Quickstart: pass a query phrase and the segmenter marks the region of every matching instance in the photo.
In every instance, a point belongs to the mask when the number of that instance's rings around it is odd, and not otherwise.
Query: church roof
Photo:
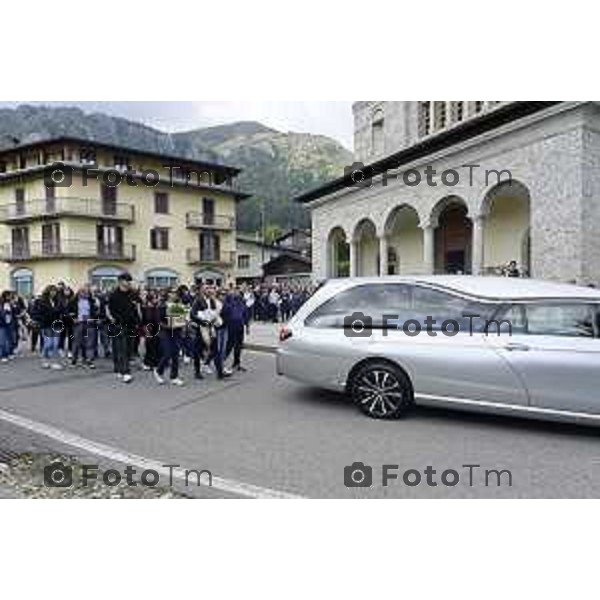
[[[498,107],[491,111],[457,124],[450,129],[444,130],[421,141],[411,146],[368,165],[362,169],[366,176],[374,177],[387,171],[392,170],[436,152],[440,151],[481,134],[491,131],[516,120],[529,116],[558,104],[558,101],[516,101]],[[343,176],[293,198],[298,203],[308,203],[354,185],[350,173]]]

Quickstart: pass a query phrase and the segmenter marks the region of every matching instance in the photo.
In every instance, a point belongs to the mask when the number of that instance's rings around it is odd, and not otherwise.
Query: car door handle
[[[510,352],[520,351],[525,352],[530,351],[531,347],[526,344],[518,343],[509,343],[504,346],[505,349]]]

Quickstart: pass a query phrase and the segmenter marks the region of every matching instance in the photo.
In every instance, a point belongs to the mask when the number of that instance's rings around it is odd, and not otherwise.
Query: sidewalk
[[[9,488],[5,488],[0,485],[0,500],[15,499],[22,499],[23,497],[18,495],[15,491]]]
[[[2,481],[3,474],[8,471],[8,465],[0,462],[0,500],[7,499],[18,499],[24,497],[11,486],[6,483]]]
[[[246,349],[273,353],[276,351],[279,341],[279,332],[283,324],[252,322],[250,326],[250,334],[246,336],[245,345]]]

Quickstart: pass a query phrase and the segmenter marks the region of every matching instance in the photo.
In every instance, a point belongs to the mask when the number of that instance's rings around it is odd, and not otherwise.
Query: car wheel
[[[414,401],[412,386],[407,376],[398,366],[382,361],[374,361],[367,363],[360,367],[351,377],[348,388],[352,400],[368,417],[379,419],[396,419],[402,417],[412,408]]]

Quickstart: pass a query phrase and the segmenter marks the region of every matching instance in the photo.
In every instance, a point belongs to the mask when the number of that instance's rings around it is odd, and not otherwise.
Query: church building
[[[521,276],[584,283],[600,283],[600,233],[596,228],[600,221],[600,104],[595,102],[523,101],[362,101],[354,103],[355,160],[339,178],[296,198],[311,210],[313,276],[318,279],[337,277],[406,274],[459,273],[483,275],[500,274],[511,261],[516,261]]]

